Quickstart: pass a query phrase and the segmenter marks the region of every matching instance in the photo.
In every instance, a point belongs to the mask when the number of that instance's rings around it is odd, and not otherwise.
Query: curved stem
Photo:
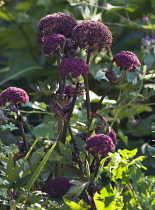
[[[122,74],[115,82],[111,82],[111,83],[108,88],[107,88],[102,96],[97,104],[96,109],[95,107],[94,113],[96,113],[96,112],[100,106],[102,102],[105,97],[110,91],[112,88],[113,87],[119,82],[123,79],[126,74],[126,70],[124,70]]]
[[[105,97],[109,92],[112,88],[112,86],[113,88],[115,84],[113,83],[111,83],[102,96],[96,106],[93,112],[94,113],[96,113],[102,102]]]

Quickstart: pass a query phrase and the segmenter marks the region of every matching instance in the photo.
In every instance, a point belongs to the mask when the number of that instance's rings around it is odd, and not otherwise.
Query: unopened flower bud
[[[113,70],[110,70],[106,72],[105,75],[108,80],[112,82],[115,82],[117,79],[117,77]]]

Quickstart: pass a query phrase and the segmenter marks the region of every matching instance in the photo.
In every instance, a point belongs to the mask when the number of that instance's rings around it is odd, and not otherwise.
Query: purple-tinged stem
[[[75,153],[78,159],[78,165],[80,170],[82,174],[84,173],[84,169],[82,163],[79,153],[79,149],[77,147],[76,142],[74,136],[72,132],[72,130],[70,126],[68,126],[68,129],[71,136],[72,142],[74,147]]]
[[[124,70],[122,74],[115,82],[111,82],[109,86],[105,91],[104,93],[97,104],[93,112],[94,113],[96,113],[98,109],[102,103],[102,102],[105,97],[115,85],[123,79],[126,74],[126,70]]]
[[[66,144],[65,143],[66,139],[67,130],[69,123],[70,119],[72,115],[73,110],[75,105],[76,99],[77,96],[75,95],[74,94],[73,99],[71,103],[71,106],[67,116],[67,121],[68,123],[64,123],[64,125],[62,135],[62,143]]]
[[[60,101],[61,106],[62,104],[62,100],[63,96],[62,98],[63,92],[63,88],[62,77],[58,72],[58,77],[59,87]],[[60,134],[59,137],[59,141],[61,141],[62,137],[62,128],[63,124],[62,126],[62,120],[60,116],[58,116],[58,133]],[[61,61],[60,60],[60,53],[58,50],[57,57],[57,61],[58,69]]]
[[[91,111],[90,99],[89,90],[88,75],[87,75],[85,76],[84,77],[84,82],[86,89],[86,101],[87,115],[87,119],[89,119],[89,115]],[[89,52],[88,51],[86,63],[89,65],[90,61],[90,59],[91,53]]]

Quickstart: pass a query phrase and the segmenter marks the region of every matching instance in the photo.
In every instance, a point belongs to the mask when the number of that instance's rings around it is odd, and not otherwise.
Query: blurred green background
[[[116,130],[118,135],[118,148],[122,148],[127,147],[128,149],[139,148],[140,155],[142,146],[145,155],[150,153],[145,143],[151,145],[152,152],[154,155],[153,140],[154,123],[155,116],[154,112],[155,108],[154,84],[155,52],[153,39],[155,38],[154,29],[155,17],[154,13],[155,9],[155,0],[117,0],[105,1],[101,0],[97,1],[91,0],[84,1],[68,0],[23,0],[19,1],[11,0],[6,1],[0,1],[0,90],[2,91],[10,86],[16,86],[24,89],[29,93],[33,92],[29,84],[34,84],[39,80],[47,84],[52,84],[53,81],[57,79],[57,74],[56,57],[54,56],[50,59],[43,56],[41,46],[36,44],[35,34],[39,20],[46,15],[59,12],[63,12],[74,17],[79,22],[83,20],[94,20],[101,21],[107,25],[113,34],[113,43],[110,51],[105,55],[92,55],[91,72],[89,76],[90,90],[97,95],[101,95],[109,84],[99,70],[106,68],[105,63],[110,61],[113,55],[123,50],[129,50],[136,54],[141,62],[142,66],[138,73],[132,74],[128,74],[126,80],[114,88],[108,96],[108,100],[114,100],[117,102],[111,105],[110,101],[100,110],[100,114],[106,117]],[[30,101],[43,101],[42,97],[30,95]],[[96,100],[95,97],[92,101],[92,107]],[[146,46],[143,41],[149,41]],[[149,36],[149,40],[146,40],[146,36]],[[115,71],[119,74],[117,67]],[[151,160],[148,164],[152,165]],[[145,20],[147,16],[149,21]]]

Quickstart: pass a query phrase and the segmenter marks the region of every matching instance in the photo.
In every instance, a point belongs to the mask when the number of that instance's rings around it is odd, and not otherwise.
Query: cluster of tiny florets
[[[29,97],[27,93],[23,89],[15,87],[9,87],[0,94],[0,104],[1,102],[0,106],[1,105],[5,106],[7,102],[10,102],[14,104],[15,105],[17,105],[21,103],[25,104],[26,103],[29,101]]]
[[[137,69],[141,64],[137,56],[133,53],[129,51],[121,51],[121,52],[115,55],[112,61],[112,62],[116,62],[116,65],[121,69],[123,69],[127,70],[131,72],[135,72]]]
[[[52,35],[46,38],[44,42],[43,50],[43,54],[46,56],[51,56],[60,48],[60,44],[65,40],[65,36],[64,36],[60,34],[52,34]]]
[[[114,150],[114,146],[115,147],[113,142],[111,138],[107,135],[103,134],[97,134],[99,135],[95,135],[90,137],[86,140],[86,144],[85,148],[91,155],[95,156],[99,154],[100,153],[104,153],[104,155],[106,155],[110,152]]]
[[[82,22],[75,27],[72,32],[72,40],[73,44],[76,48],[79,47],[86,50],[86,52],[101,52],[104,48],[105,50],[109,49],[112,43],[112,35],[108,27],[102,23],[100,22],[87,20]]]
[[[37,29],[36,35],[37,43],[41,43],[45,41],[45,39],[53,34],[59,34],[63,35],[67,38],[70,38],[71,36],[72,30],[77,24],[74,18],[70,16],[60,12],[58,13],[56,13],[48,15],[44,17],[40,20],[38,24]]]
[[[46,192],[49,194],[51,198],[60,198],[66,194],[72,185],[73,184],[68,183],[71,181],[68,178],[64,177],[59,177],[52,179],[48,184],[47,189],[46,187]]]
[[[85,61],[79,58],[69,57],[70,58],[65,58],[61,63],[59,66],[59,74],[62,75],[64,74],[65,75],[71,74],[72,76],[72,77],[76,78],[80,76],[80,75],[84,76],[88,74],[89,70],[89,68],[87,64],[86,65]]]

